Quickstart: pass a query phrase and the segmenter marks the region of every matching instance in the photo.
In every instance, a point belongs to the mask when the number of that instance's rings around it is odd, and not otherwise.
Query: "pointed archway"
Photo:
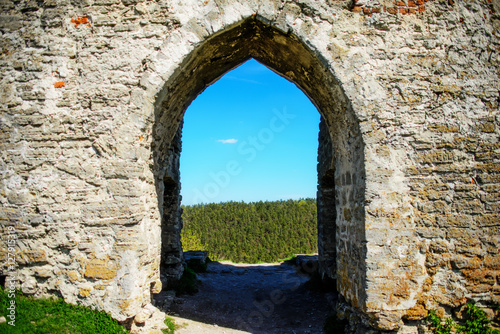
[[[364,146],[358,123],[351,106],[339,83],[320,57],[292,34],[285,33],[255,17],[251,17],[202,42],[168,79],[158,97],[155,107],[155,122],[153,130],[153,157],[160,212],[162,217],[162,246],[161,275],[164,283],[176,278],[181,273],[182,249],[180,242],[180,231],[182,227],[180,204],[179,158],[181,149],[181,132],[183,115],[190,103],[208,86],[227,72],[252,57],[298,86],[309,98],[321,114],[321,126],[318,155],[318,240],[320,263],[320,271],[323,276],[337,281],[337,290],[354,306],[362,310],[366,300],[365,289],[365,267],[366,249],[364,219],[365,174],[364,165]]]

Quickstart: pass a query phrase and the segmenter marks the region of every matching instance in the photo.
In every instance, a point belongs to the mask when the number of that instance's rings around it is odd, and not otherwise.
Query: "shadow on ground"
[[[336,294],[332,292],[317,291],[309,288],[307,283],[311,277],[296,266],[288,263],[251,265],[247,264],[236,264],[224,262],[210,262],[206,272],[198,274],[199,284],[199,292],[193,295],[184,295],[175,297],[169,308],[165,310],[167,313],[203,323],[241,330],[253,333],[305,333],[323,333],[322,329],[328,314],[336,300]]]

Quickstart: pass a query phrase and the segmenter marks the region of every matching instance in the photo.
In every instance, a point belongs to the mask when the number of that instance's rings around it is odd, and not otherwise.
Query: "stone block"
[[[495,123],[493,122],[488,122],[481,124],[477,126],[479,131],[486,133],[493,133],[495,132],[497,128]]]
[[[427,317],[428,313],[428,311],[425,307],[425,306],[419,303],[418,302],[415,306],[407,310],[405,316],[403,317],[407,320],[414,321],[421,320]]]
[[[491,289],[491,285],[495,284],[496,280],[496,278],[500,273],[500,271],[496,270],[480,269],[466,269],[461,271],[467,280],[473,282],[473,283],[486,284],[490,285],[490,289]]]
[[[417,235],[421,236],[421,237],[430,239],[437,238],[445,238],[446,236],[446,231],[438,228],[418,227],[416,230]]]
[[[88,286],[84,286],[86,287],[81,287],[79,290],[79,296],[84,298],[89,297],[92,290],[92,287]]]
[[[500,269],[500,255],[496,255],[492,256],[493,255],[487,255],[484,259],[484,265],[486,268],[495,270],[499,271]]]
[[[439,254],[440,253],[446,253],[453,249],[452,248],[451,244],[448,241],[444,240],[432,240],[429,245],[429,251],[435,253]]]
[[[483,212],[484,208],[484,206],[482,202],[476,199],[472,200],[458,200],[453,202],[452,204],[452,208],[457,212],[461,213],[478,214]]]
[[[48,261],[46,251],[43,249],[30,249],[32,250],[26,249],[28,250],[23,250],[18,252],[16,255],[16,259],[17,263],[22,265],[26,264],[31,265],[36,264],[47,263]]]
[[[109,280],[116,277],[118,269],[115,263],[109,260],[94,259],[88,262],[85,266],[84,277],[88,278]]]
[[[2,14],[4,15],[0,15],[0,29],[3,30],[9,31],[13,31],[17,30],[22,27],[23,23],[22,21],[22,17],[18,15],[8,15]]]
[[[500,171],[500,164],[491,162],[487,162],[489,163],[479,163],[476,165],[476,169],[480,172],[488,173],[492,172],[499,173]]]
[[[480,197],[481,201],[486,202],[496,202],[500,201],[500,192],[494,192],[496,193],[491,193],[481,194]]]
[[[458,255],[454,255],[451,261],[451,264],[453,268],[462,270],[463,269],[479,269],[483,265],[483,261],[480,257],[476,256],[471,257],[457,254]]]
[[[439,253],[441,254],[428,253],[426,259],[426,267],[430,268],[443,267],[449,267],[450,261],[452,259],[453,255],[449,253]]]
[[[108,5],[112,5],[119,4],[121,0],[93,0],[95,5],[105,6]]]
[[[452,228],[473,228],[473,219],[470,215],[460,214],[447,214],[445,215],[440,215],[436,217],[437,224],[443,229]]]

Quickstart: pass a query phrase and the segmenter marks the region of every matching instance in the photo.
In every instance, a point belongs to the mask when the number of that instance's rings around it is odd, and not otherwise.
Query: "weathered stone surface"
[[[469,297],[489,305],[500,300],[498,265],[500,197],[499,30],[499,1],[295,1],[227,1],[53,0],[47,1],[0,1],[0,183],[1,259],[9,259],[9,235],[15,235],[15,262],[21,290],[38,296],[57,289],[68,302],[80,302],[107,310],[120,321],[133,320],[150,302],[151,294],[181,275],[182,263],[179,157],[181,153],[182,117],[188,105],[202,90],[230,69],[252,56],[298,85],[315,104],[322,117],[319,135],[318,166],[318,217],[319,263],[321,275],[336,281],[337,289],[363,324],[386,330],[402,327],[401,319],[417,321],[431,308],[460,306]],[[1,271],[5,275],[11,268],[4,260]],[[408,325],[400,331],[412,331]]]
[[[112,261],[108,260],[104,260],[94,259],[85,265],[84,277],[98,279],[106,279],[106,280],[114,278],[117,274],[117,270],[116,266]]]
[[[17,254],[16,258],[18,263],[21,264],[28,264],[30,265],[35,264],[46,263],[47,261],[47,256],[45,250],[41,249],[37,250],[25,250],[18,253]]]

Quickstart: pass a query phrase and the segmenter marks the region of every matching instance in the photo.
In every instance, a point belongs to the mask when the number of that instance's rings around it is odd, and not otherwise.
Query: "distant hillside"
[[[235,262],[253,263],[264,262],[275,262],[297,253],[317,253],[317,208],[315,199],[304,199],[269,202],[255,202],[251,203],[233,202],[187,206],[183,206],[183,220],[184,224],[181,238],[184,250],[207,250],[211,259],[228,260]]]

